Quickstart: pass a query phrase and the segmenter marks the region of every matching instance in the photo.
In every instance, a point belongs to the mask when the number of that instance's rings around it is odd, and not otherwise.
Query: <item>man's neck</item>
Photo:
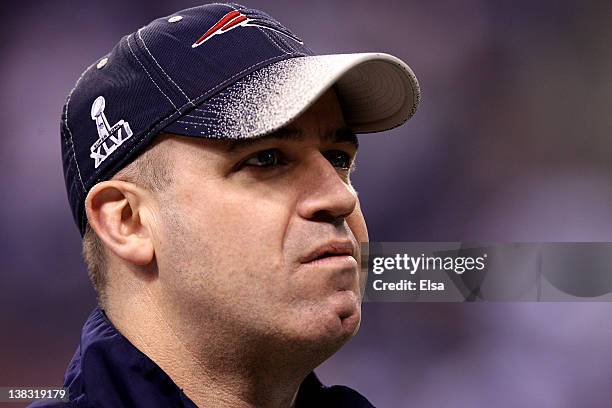
[[[240,336],[220,336],[212,330],[198,330],[202,335],[194,336],[193,330],[186,330],[177,318],[159,306],[148,297],[142,301],[135,295],[130,302],[119,307],[112,307],[105,309],[108,317],[118,330],[135,346],[163,369],[195,404],[202,407],[211,406],[222,408],[226,407],[239,408],[255,407],[286,408],[293,406],[300,384],[313,367],[301,367],[301,364],[291,364],[284,352],[280,352],[278,356],[273,356],[268,347],[258,347],[252,344],[245,347],[244,339],[236,338]]]

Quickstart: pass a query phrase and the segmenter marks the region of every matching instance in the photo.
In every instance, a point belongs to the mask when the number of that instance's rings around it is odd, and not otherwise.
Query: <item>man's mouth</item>
[[[353,243],[347,240],[342,240],[340,241],[329,241],[317,247],[308,254],[300,259],[300,262],[304,264],[316,264],[347,263],[355,263],[356,261],[354,256],[355,250]]]

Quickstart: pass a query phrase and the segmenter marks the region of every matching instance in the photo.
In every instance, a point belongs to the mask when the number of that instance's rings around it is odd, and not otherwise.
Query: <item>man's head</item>
[[[113,285],[146,285],[156,298],[209,327],[225,327],[235,335],[244,335],[270,343],[282,341],[307,345],[327,346],[331,352],[354,334],[360,322],[361,290],[365,277],[359,275],[360,243],[368,240],[366,225],[350,177],[357,151],[357,137],[347,128],[335,93],[329,90],[310,109],[282,130],[262,138],[238,141],[206,140],[166,135],[148,153],[164,158],[166,173],[147,176],[158,188],[138,182],[139,177],[122,175],[96,185],[88,194],[86,208],[89,222],[105,249],[106,265],[110,272],[107,295],[111,304],[119,305],[125,300],[114,298]]]
[[[265,13],[232,4],[217,4],[184,10],[159,19],[123,38],[110,53],[86,70],[67,99],[62,118],[62,146],[66,184],[75,221],[84,237],[84,253],[102,302],[112,309],[135,301],[129,294],[145,294],[153,313],[168,313],[177,318],[171,324],[193,327],[193,335],[204,335],[196,329],[205,326],[235,339],[244,336],[263,348],[277,344],[300,344],[330,354],[357,330],[360,320],[360,306],[365,277],[359,275],[360,243],[368,241],[366,226],[350,176],[357,149],[356,133],[378,132],[398,126],[412,116],[419,101],[419,86],[410,69],[399,59],[385,54],[355,54],[316,56],[300,39]]]

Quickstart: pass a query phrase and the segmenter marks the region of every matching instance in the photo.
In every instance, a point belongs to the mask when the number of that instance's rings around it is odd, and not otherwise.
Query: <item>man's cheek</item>
[[[369,242],[369,238],[366,224],[365,219],[362,213],[359,200],[353,212],[348,216],[346,220],[348,225],[359,244],[360,243]]]

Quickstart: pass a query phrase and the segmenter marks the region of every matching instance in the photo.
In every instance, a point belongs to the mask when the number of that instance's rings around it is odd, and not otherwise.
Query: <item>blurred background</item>
[[[381,51],[399,56],[413,68],[422,84],[423,100],[415,117],[401,128],[382,134],[362,136],[358,169],[354,177],[373,241],[612,241],[612,2],[551,0],[533,1],[436,0],[426,1],[301,1],[243,0],[244,5],[265,10],[304,39],[318,53]],[[61,167],[59,121],[63,101],[82,70],[113,47],[120,37],[158,17],[202,3],[182,0],[92,1],[1,2],[0,119],[0,181],[3,193],[0,205],[0,386],[60,386],[66,366],[77,345],[81,326],[96,303],[80,255],[80,237],[69,212]],[[326,384],[346,384],[356,388],[378,407],[612,407],[612,303],[451,303],[445,304],[365,303],[361,333],[317,371]]]

